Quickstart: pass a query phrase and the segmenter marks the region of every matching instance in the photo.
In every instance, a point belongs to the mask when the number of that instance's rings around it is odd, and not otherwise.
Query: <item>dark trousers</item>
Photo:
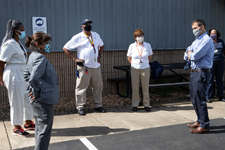
[[[217,97],[224,97],[223,90],[223,78],[224,64],[224,60],[221,61],[213,62],[213,66],[211,70],[210,81],[209,85],[207,89],[207,94],[206,96],[207,98],[211,98],[215,95],[213,94],[215,90],[214,81],[214,77],[215,75],[217,86]]]
[[[54,111],[54,105],[43,103],[40,102],[36,100],[35,99],[32,103],[32,105],[34,112],[36,126],[35,127],[35,150],[48,150],[49,143],[51,136],[52,127],[53,123]]]
[[[190,94],[191,100],[197,116],[197,120],[199,124],[200,122],[200,127],[207,129],[209,129],[209,123],[208,112],[206,102],[206,90],[208,86],[209,82],[209,80],[210,72],[191,72],[190,77],[190,84],[189,86],[190,90]]]

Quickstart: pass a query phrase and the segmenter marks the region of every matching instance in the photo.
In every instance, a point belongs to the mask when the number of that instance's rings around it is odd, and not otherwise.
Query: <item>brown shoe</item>
[[[205,129],[200,127],[195,128],[197,129],[191,129],[190,131],[191,133],[200,134],[209,133],[210,130],[209,129]]]
[[[188,127],[192,128],[196,128],[200,126],[200,125],[197,121],[193,124],[187,124]]]

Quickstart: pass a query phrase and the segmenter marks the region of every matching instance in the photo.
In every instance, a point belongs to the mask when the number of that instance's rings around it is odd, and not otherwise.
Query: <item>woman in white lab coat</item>
[[[16,20],[9,20],[7,24],[6,34],[2,42],[0,53],[0,84],[5,86],[8,91],[8,95],[10,106],[10,114],[11,124],[14,125],[13,134],[23,136],[29,136],[30,134],[23,130],[35,129],[35,124],[31,120],[33,117],[33,112],[28,96],[25,92],[27,84],[24,79],[24,70],[26,69],[27,53],[25,49],[21,43],[20,44],[20,39],[24,38],[25,34],[24,27],[22,23]],[[25,122],[24,129],[20,126],[23,124],[23,119]]]

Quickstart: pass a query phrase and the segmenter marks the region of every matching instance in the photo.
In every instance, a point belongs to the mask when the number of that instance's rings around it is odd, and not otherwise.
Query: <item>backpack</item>
[[[156,61],[155,61],[151,63],[150,61],[151,73],[151,78],[154,79],[158,79],[162,76],[163,70],[163,66],[161,65]]]

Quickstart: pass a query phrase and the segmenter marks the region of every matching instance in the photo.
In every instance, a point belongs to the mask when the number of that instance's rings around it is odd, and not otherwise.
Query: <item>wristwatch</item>
[[[98,55],[101,57],[104,55],[100,54]]]

